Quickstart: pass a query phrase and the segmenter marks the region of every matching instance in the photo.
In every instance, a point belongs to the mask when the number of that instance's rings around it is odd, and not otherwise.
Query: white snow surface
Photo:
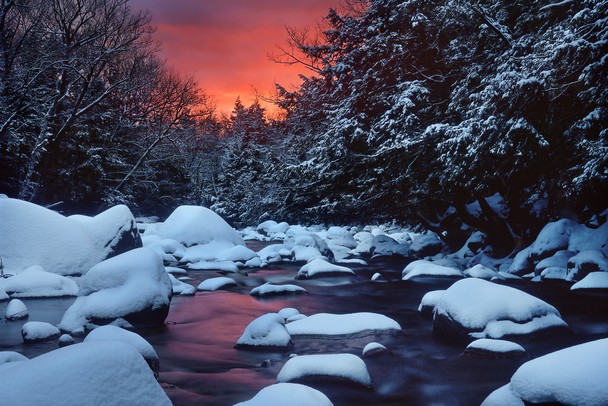
[[[113,319],[122,317],[148,308],[155,309],[169,304],[172,293],[172,284],[160,258],[154,251],[148,248],[138,248],[104,261],[95,266],[80,279],[80,295],[72,305],[65,313],[59,325],[60,329],[72,332],[82,332],[84,327],[91,318]]]
[[[362,355],[364,356],[371,353],[376,352],[384,351],[388,351],[387,348],[383,345],[379,343],[375,342],[369,342],[371,343],[366,344],[362,351]]]
[[[325,259],[317,258],[301,267],[297,274],[297,278],[305,279],[314,277],[322,274],[325,275],[355,275],[354,271],[349,268],[329,263]]]
[[[435,291],[430,291],[425,294],[421,300],[418,309],[419,312],[426,308],[430,308],[434,309],[441,298],[445,290],[433,290]]]
[[[44,340],[48,338],[55,337],[59,337],[60,333],[59,329],[51,324],[46,322],[34,321],[29,321],[24,324],[21,329],[21,333],[24,340],[25,341]]]
[[[520,345],[511,341],[496,339],[492,339],[482,338],[484,339],[479,339],[472,342],[465,348],[470,349],[476,349],[483,350],[491,352],[499,353],[514,352],[525,352],[525,349]]]
[[[476,338],[500,338],[506,335],[527,334],[542,329],[553,327],[567,327],[556,308],[533,296],[514,288],[500,285],[477,278],[467,278],[458,281],[451,285],[442,295],[435,308],[435,312],[449,317],[467,329],[475,331],[469,335]]]
[[[0,351],[0,365],[7,363],[16,362],[26,361],[29,360],[27,357],[17,352],[13,351]]]
[[[422,276],[438,276],[461,277],[463,276],[462,272],[456,268],[445,266],[435,264],[427,260],[416,260],[407,265],[402,272],[402,280],[408,280],[415,277]]]
[[[132,216],[125,206],[118,206],[100,214],[94,218],[86,218],[82,217],[68,218],[46,208],[27,202],[15,199],[0,199],[0,222],[2,229],[0,236],[0,255],[3,259],[6,273],[17,274],[34,265],[42,266],[46,271],[62,275],[84,274],[93,266],[105,258],[112,247],[112,240],[123,221],[131,222]]]
[[[234,245],[244,245],[244,241],[238,232],[231,227],[228,223],[217,214],[208,208],[200,206],[186,206],[177,207],[171,214],[158,228],[158,234],[164,239],[173,239],[187,246],[191,246],[197,244],[206,244],[212,241],[226,241],[230,242]]]
[[[113,325],[104,325],[96,328],[89,333],[82,342],[107,341],[119,341],[124,342],[132,346],[147,360],[158,360],[158,356],[151,344],[138,334]]]
[[[341,314],[319,313],[291,322],[286,325],[288,332],[292,335],[345,335],[356,334],[368,331],[380,332],[381,331],[397,331],[401,330],[401,326],[394,320],[381,314],[366,312],[361,312],[357,313]]]
[[[568,219],[562,219],[555,222],[548,223],[540,232],[535,241],[531,246],[530,255],[542,258],[547,257],[547,253],[554,252],[560,250],[580,251],[590,249],[608,250],[608,221],[597,229],[589,228],[584,225],[580,224]]]
[[[481,264],[478,264],[464,271],[463,273],[465,276],[472,277],[489,280],[493,278],[497,278],[502,279],[501,275],[497,272]]]
[[[197,290],[204,291],[213,291],[228,287],[234,286],[238,286],[237,282],[233,279],[228,277],[213,277],[215,278],[210,278],[203,281],[197,286]]]
[[[0,389],[3,404],[12,405],[36,405],[55,404],[65,406],[84,406],[115,405],[119,404],[141,406],[171,405],[170,401],[156,380],[151,370],[134,347],[125,343],[115,341],[111,342],[93,342],[77,344],[55,350],[27,361],[21,362],[7,370],[0,371]]]
[[[242,335],[237,342],[237,346],[270,347],[286,347],[291,345],[291,337],[284,325],[284,318],[277,313],[268,313],[253,320],[245,329]]]
[[[171,274],[168,274],[172,284],[172,290],[173,294],[185,296],[190,295],[194,295],[196,290],[194,286],[181,281]]]
[[[197,262],[188,264],[187,267],[190,270],[212,270],[230,273],[237,273],[239,269],[237,264],[233,262],[229,261],[203,261],[205,260]]]
[[[587,275],[583,279],[571,286],[571,290],[584,289],[608,289],[608,272],[592,272]]]
[[[13,320],[26,318],[30,315],[26,306],[21,300],[17,299],[12,299],[8,304],[5,313],[5,318],[8,320]]]
[[[560,350],[537,358],[525,363],[513,374],[509,385],[504,386],[491,394],[481,405],[487,406],[519,404],[512,400],[517,399],[532,403],[548,403],[553,402],[570,405],[591,406],[608,405],[608,386],[605,381],[608,368],[608,339],[604,338]],[[509,395],[505,390],[511,391]]]
[[[290,358],[285,364],[277,376],[277,382],[288,382],[306,377],[314,376],[331,377],[349,380],[367,387],[371,387],[372,383],[366,366],[362,359],[352,354],[318,354],[316,355],[303,355]]]
[[[0,279],[0,289],[9,293],[11,297],[18,298],[47,297],[70,296],[76,296],[79,290],[78,285],[72,279],[53,273],[47,272],[40,266],[35,265],[11,277]]]
[[[333,406],[332,402],[321,392],[313,388],[304,385],[292,383],[277,383],[264,388],[257,393],[253,398],[247,401],[238,403],[234,406],[283,406],[287,405],[292,406]]]
[[[291,284],[279,285],[275,285],[269,282],[268,282],[260,286],[254,288],[250,291],[250,295],[257,296],[263,296],[283,294],[290,293],[307,293],[306,289],[296,285]]]

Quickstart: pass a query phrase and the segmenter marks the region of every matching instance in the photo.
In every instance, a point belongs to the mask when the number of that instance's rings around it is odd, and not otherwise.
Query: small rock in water
[[[60,336],[60,330],[56,327],[49,323],[36,321],[26,322],[22,327],[21,332],[23,339],[25,343],[31,343],[35,342],[44,341],[56,338]]]
[[[383,345],[379,343],[375,342],[369,342],[364,348],[361,354],[365,357],[373,356],[378,354],[385,353],[389,353],[390,351]]]
[[[29,317],[29,313],[27,308],[25,304],[21,300],[17,299],[13,299],[8,303],[5,315],[6,320],[11,321],[25,319]]]
[[[517,357],[525,355],[525,349],[518,344],[510,341],[497,339],[487,339],[479,339],[472,342],[468,345],[463,354],[469,356],[468,355],[495,358],[504,358]]]
[[[59,337],[59,341],[58,343],[59,347],[63,347],[74,344],[75,342],[74,338],[70,335],[68,334],[64,334]]]

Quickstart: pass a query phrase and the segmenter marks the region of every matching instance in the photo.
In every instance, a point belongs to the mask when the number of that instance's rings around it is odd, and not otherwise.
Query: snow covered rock
[[[357,243],[354,238],[350,231],[349,232],[346,228],[333,226],[327,230],[325,237],[329,244],[346,247],[351,249],[356,247]]]
[[[292,336],[301,335],[319,336],[340,335],[344,336],[396,331],[401,331],[401,326],[394,320],[381,314],[366,312],[361,312],[357,313],[341,314],[319,313],[291,322],[286,325],[287,330]]]
[[[567,273],[566,280],[571,281],[579,281],[590,273],[593,272],[608,272],[608,257],[600,250],[583,250],[569,259],[567,263]]]
[[[35,405],[54,404],[67,406],[126,405],[148,405],[152,406],[171,405],[171,403],[145,362],[134,347],[125,343],[114,341],[109,346],[107,342],[95,342],[76,344],[55,350],[27,361],[21,362],[0,374],[0,393],[2,393],[2,402],[8,405]]]
[[[427,234],[421,234],[413,238],[412,242],[409,248],[409,253],[411,257],[418,258],[423,258],[429,256],[433,256],[441,252],[443,245],[442,241],[439,238],[436,233],[432,232],[428,232]]]
[[[254,288],[250,291],[250,295],[262,297],[271,296],[291,294],[297,294],[308,293],[305,289],[299,286],[291,284],[281,285],[275,285],[268,282],[263,285]]]
[[[94,265],[118,252],[142,246],[132,215],[126,206],[117,206],[92,218],[81,216],[67,218],[53,211],[31,203],[15,199],[0,199],[0,222],[2,229],[0,236],[0,253],[7,274],[16,274],[34,265],[42,266],[46,271],[61,275],[80,275],[85,273]]]
[[[604,405],[608,404],[608,386],[605,381],[608,368],[608,339],[605,338],[563,349],[534,359],[523,364],[511,377],[510,383],[498,389],[492,393],[483,401],[482,406],[505,406],[531,404],[555,404],[589,406]]]
[[[229,287],[233,287],[238,286],[237,282],[233,279],[228,277],[214,277],[203,281],[198,285],[196,289],[200,291],[213,291],[221,289],[225,289]]]
[[[25,356],[17,352],[13,351],[0,351],[0,365],[2,365],[8,363],[15,362],[28,361],[29,359]]]
[[[72,305],[65,313],[59,325],[62,330],[74,333],[83,333],[88,324],[106,324],[114,319],[122,318],[136,327],[149,327],[162,325],[168,313],[172,292],[172,285],[169,276],[164,269],[162,261],[156,253],[148,248],[139,248],[101,262],[95,266],[80,279],[80,295]]]
[[[197,244],[206,244],[212,241],[226,241],[236,245],[245,245],[241,235],[229,225],[218,215],[210,209],[200,206],[180,206],[174,210],[170,216],[158,227],[158,235],[165,239],[173,239],[183,244],[188,247]]]
[[[472,342],[467,346],[464,352],[465,355],[487,356],[503,358],[506,357],[510,357],[523,356],[525,353],[525,349],[517,343],[505,340],[482,338],[484,339],[479,339]]]
[[[325,259],[317,258],[301,267],[295,279],[310,279],[323,276],[337,276],[350,275],[354,276],[356,274],[349,268],[329,263]]]
[[[608,272],[591,272],[586,276],[578,282],[571,286],[571,290],[592,289],[608,289]]]
[[[119,341],[124,342],[134,347],[139,352],[150,367],[157,376],[159,368],[159,357],[151,344],[138,334],[113,325],[105,325],[97,328],[91,331],[82,342],[95,342],[99,341],[103,342],[108,341]]]
[[[292,317],[300,315],[300,313],[297,309],[293,308],[282,308],[278,313],[283,319],[285,322]]]
[[[303,355],[290,358],[285,364],[277,376],[277,382],[290,382],[306,378],[315,377],[331,378],[350,381],[368,388],[372,387],[372,383],[365,363],[358,357],[352,354],[321,354],[319,355]]]
[[[530,273],[534,270],[534,261],[529,257],[532,251],[532,247],[530,246],[518,252],[515,256],[507,271],[509,273],[519,276]]]
[[[438,265],[427,260],[416,260],[407,265],[402,272],[402,280],[408,280],[415,277],[424,276],[436,276],[457,277],[461,278],[463,275],[461,271],[455,268],[441,265]]]
[[[555,222],[548,223],[541,231],[534,242],[531,246],[530,256],[532,260],[538,261],[548,257],[561,250],[579,251],[591,249],[608,250],[608,221],[596,229],[592,229],[568,219],[562,219]]]
[[[502,277],[495,271],[481,264],[478,264],[464,271],[463,273],[465,276],[472,277],[489,280],[493,278],[497,278],[501,279]]]
[[[362,351],[362,356],[365,357],[373,356],[378,354],[391,352],[385,347],[385,346],[379,343],[375,342],[371,342],[367,344],[366,345]]]
[[[287,350],[293,346],[290,335],[284,324],[284,318],[277,313],[268,313],[253,320],[245,329],[242,335],[236,343],[235,348],[242,349],[258,349],[265,350],[269,349],[278,350]]]
[[[10,296],[15,298],[19,297],[23,298],[42,297],[76,296],[79,290],[78,286],[73,280],[66,277],[45,271],[41,266],[33,266],[9,278],[4,278],[0,279],[0,288],[7,292]]]
[[[179,280],[171,274],[168,275],[171,281],[172,287],[172,293],[175,295],[189,296],[194,295],[196,290],[193,286]]]
[[[253,398],[247,401],[238,403],[234,406],[282,406],[286,405],[295,406],[333,406],[330,400],[321,392],[313,388],[304,385],[291,383],[278,383],[264,388],[257,393]]]
[[[534,269],[535,275],[541,275],[545,269],[550,269],[560,268],[566,270],[569,259],[576,254],[576,252],[567,250],[560,250],[553,255],[544,259],[537,263]]]
[[[564,329],[568,326],[561,318],[560,314],[554,307],[535,297],[517,289],[500,285],[477,278],[466,278],[451,285],[442,295],[436,306],[433,324],[433,333],[438,336],[451,339],[482,338],[500,338],[506,336],[531,334],[552,329]]]
[[[5,313],[5,319],[9,321],[19,320],[28,318],[29,314],[28,310],[25,304],[21,300],[17,299],[12,299],[8,304]]]
[[[71,335],[67,334],[62,334],[59,338],[58,343],[59,347],[64,347],[70,345],[75,344],[75,340],[74,339]]]
[[[49,323],[36,321],[31,321],[24,324],[21,329],[21,334],[25,343],[29,343],[48,340],[56,338],[60,336],[60,330],[56,327]]]
[[[432,319],[434,312],[436,306],[445,290],[437,290],[431,291],[426,293],[421,300],[418,308],[418,312],[425,318]]]
[[[401,243],[396,240],[390,236],[383,234],[379,234],[374,236],[370,244],[371,246],[369,250],[370,254],[374,256],[391,256],[396,255],[400,256],[407,257],[409,253],[410,245],[409,243]]]

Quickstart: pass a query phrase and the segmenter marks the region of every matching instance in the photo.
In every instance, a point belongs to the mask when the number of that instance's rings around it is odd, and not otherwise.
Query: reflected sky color
[[[162,56],[179,71],[185,74],[194,74],[202,88],[215,97],[219,112],[230,112],[238,95],[246,105],[252,101],[254,88],[265,94],[269,93],[277,82],[288,88],[299,83],[298,73],[310,73],[302,67],[280,65],[268,60],[268,54],[277,52],[276,45],[285,45],[287,40],[286,26],[302,29],[308,27],[313,30],[332,7],[339,7],[340,0],[157,0],[131,0],[132,9],[149,9],[153,16],[152,23],[158,29],[154,37],[163,43]]]

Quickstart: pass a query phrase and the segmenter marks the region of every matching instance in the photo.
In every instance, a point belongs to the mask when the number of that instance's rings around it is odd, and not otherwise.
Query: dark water
[[[317,380],[303,382],[324,392],[335,405],[478,405],[490,392],[506,383],[517,368],[525,361],[555,350],[579,343],[608,336],[608,295],[571,293],[566,284],[536,284],[526,281],[508,283],[555,305],[572,329],[572,334],[520,339],[513,339],[527,349],[527,355],[520,358],[493,359],[462,355],[465,345],[440,341],[432,335],[432,321],[420,317],[416,309],[422,297],[428,291],[448,288],[454,279],[426,278],[416,281],[400,281],[401,271],[407,262],[397,259],[372,260],[368,267],[354,267],[357,277],[326,278],[307,281],[293,280],[300,265],[289,264],[277,265],[245,275],[227,275],[236,279],[241,286],[227,291],[199,292],[193,297],[174,297],[165,327],[154,331],[139,331],[155,348],[160,358],[160,382],[175,405],[228,405],[251,398],[259,389],[274,383],[278,373],[290,354],[352,353],[360,356],[364,346],[371,341],[382,342],[392,353],[365,358],[373,383],[373,391],[342,382]],[[321,312],[342,313],[365,311],[382,313],[396,320],[404,328],[401,333],[338,339],[294,338],[295,346],[290,352],[262,352],[235,350],[233,346],[249,322],[258,316],[292,306],[306,315]],[[56,341],[35,346],[22,344],[19,332],[22,322],[3,322],[0,326],[0,350],[15,350],[31,357],[56,348]],[[31,313],[30,319],[58,323],[63,312],[74,299],[24,300]],[[270,299],[257,299],[248,295],[250,289],[268,281],[275,283],[293,283],[303,287],[311,294],[283,296]],[[218,276],[216,272],[189,272],[193,286],[208,278]],[[375,283],[368,279],[376,272],[383,273],[384,281]],[[7,302],[1,302],[0,312],[4,312]]]

